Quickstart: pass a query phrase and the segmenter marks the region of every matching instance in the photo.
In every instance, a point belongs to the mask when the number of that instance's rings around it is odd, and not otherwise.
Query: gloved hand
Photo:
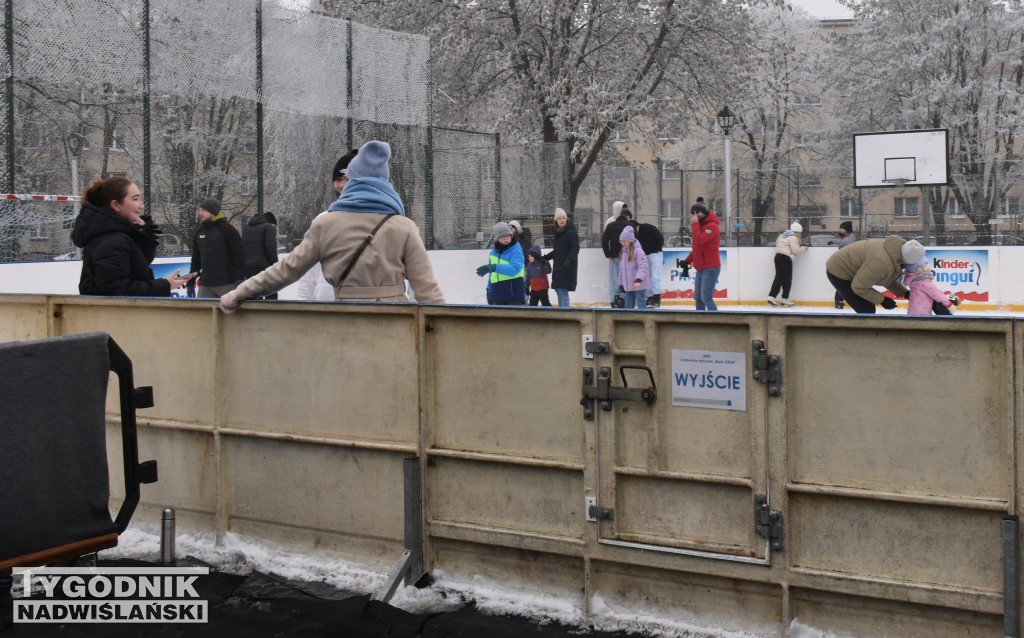
[[[618,291],[621,292],[625,293],[625,288],[621,285],[618,286]]]
[[[682,265],[683,277],[688,279],[689,275],[690,265],[688,262],[683,262]]]
[[[220,309],[226,314],[232,314],[238,309],[239,303],[237,299],[237,291],[233,290],[220,297]]]
[[[882,308],[889,310],[895,309],[897,305],[895,300],[889,297],[884,297],[881,303]]]
[[[835,243],[833,240],[829,240],[827,243],[827,245],[831,246],[836,244]]]
[[[487,275],[490,270],[490,265],[484,265],[476,268],[476,274],[481,277]]]
[[[953,306],[957,307],[959,306],[961,302],[960,298],[954,295],[948,295],[948,297]]]
[[[908,288],[907,292],[902,295],[902,298],[908,299],[909,301],[911,294],[911,293],[909,289]]]

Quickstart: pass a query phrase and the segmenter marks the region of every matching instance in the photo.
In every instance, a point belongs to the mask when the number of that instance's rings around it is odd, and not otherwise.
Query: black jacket
[[[252,217],[242,231],[242,239],[245,255],[245,273],[246,277],[254,276],[278,261],[276,228],[265,215],[259,214]]]
[[[244,280],[245,262],[245,254],[240,234],[222,217],[211,221],[201,222],[193,244],[191,271],[200,273],[200,284],[207,286],[222,286]]]
[[[656,254],[663,251],[664,241],[664,237],[660,230],[652,224],[642,223],[636,229],[636,237],[646,255]]]
[[[134,296],[170,296],[170,282],[165,279],[155,279],[150,266],[155,255],[158,244],[155,227],[150,225],[144,227],[135,225],[112,211],[85,202],[82,206],[71,233],[73,243],[83,250],[83,260],[79,288],[80,295]]]
[[[630,219],[623,215],[621,215],[607,226],[602,236],[602,247],[606,258],[614,258],[618,257],[622,247],[619,238],[622,232],[627,225],[631,225],[636,228],[637,224]]]
[[[573,222],[569,222],[566,226],[555,231],[553,242],[553,250],[545,255],[543,259],[552,261],[553,274],[551,280],[551,288],[575,291],[577,284],[579,245],[578,232]]]

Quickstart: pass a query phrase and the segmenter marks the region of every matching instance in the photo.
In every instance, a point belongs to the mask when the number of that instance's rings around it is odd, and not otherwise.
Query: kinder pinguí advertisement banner
[[[694,299],[693,289],[696,271],[691,265],[688,278],[683,276],[682,264],[690,253],[690,249],[664,251],[664,259],[662,283],[663,291],[661,295],[661,300],[684,299]],[[725,250],[720,250],[721,270],[713,298],[718,299],[724,299],[728,297],[728,290],[723,283],[726,279],[727,259],[727,254]]]
[[[964,300],[978,302],[988,302],[990,295],[991,272],[989,265],[989,251],[985,249],[926,249],[926,258],[935,275],[935,282],[939,289],[948,294],[953,294]]]

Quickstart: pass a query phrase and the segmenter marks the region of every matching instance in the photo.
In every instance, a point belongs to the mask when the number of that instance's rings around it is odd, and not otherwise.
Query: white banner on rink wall
[[[928,247],[926,253],[936,273],[936,282],[942,289],[959,295],[966,302],[961,311],[979,306],[1017,311],[1024,302],[1024,279],[1018,275],[1024,270],[1024,247]],[[764,247],[723,248],[723,266],[715,297],[721,310],[728,310],[731,304],[755,305],[771,311],[766,301],[774,275],[774,248]],[[25,263],[0,263],[0,293],[76,295],[82,266],[81,260]],[[486,281],[476,275],[476,268],[487,262],[489,250],[441,250],[429,251],[434,273],[449,304],[486,304]],[[835,292],[825,276],[825,262],[837,249],[830,247],[811,247],[794,262],[793,283],[790,299],[814,312],[814,304],[832,307]],[[581,249],[576,290],[569,294],[573,305],[607,307],[610,299],[608,262],[600,248]],[[662,310],[693,308],[691,284],[670,280],[677,260],[689,254],[688,249],[670,248],[666,252]],[[170,274],[169,268],[188,269],[189,256],[158,258],[152,268],[158,277]],[[280,300],[297,299],[297,287],[293,285],[281,291]],[[672,298],[671,290],[686,290],[679,298]]]
[[[681,350],[672,350],[672,406],[693,407],[745,411],[746,383],[746,354],[742,353]]]

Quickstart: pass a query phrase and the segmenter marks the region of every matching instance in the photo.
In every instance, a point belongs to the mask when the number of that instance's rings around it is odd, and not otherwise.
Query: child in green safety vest
[[[489,257],[489,263],[476,269],[479,276],[488,276],[488,303],[495,305],[525,305],[525,258],[521,248],[513,236],[509,225],[504,222],[497,222],[493,230],[494,246]]]

